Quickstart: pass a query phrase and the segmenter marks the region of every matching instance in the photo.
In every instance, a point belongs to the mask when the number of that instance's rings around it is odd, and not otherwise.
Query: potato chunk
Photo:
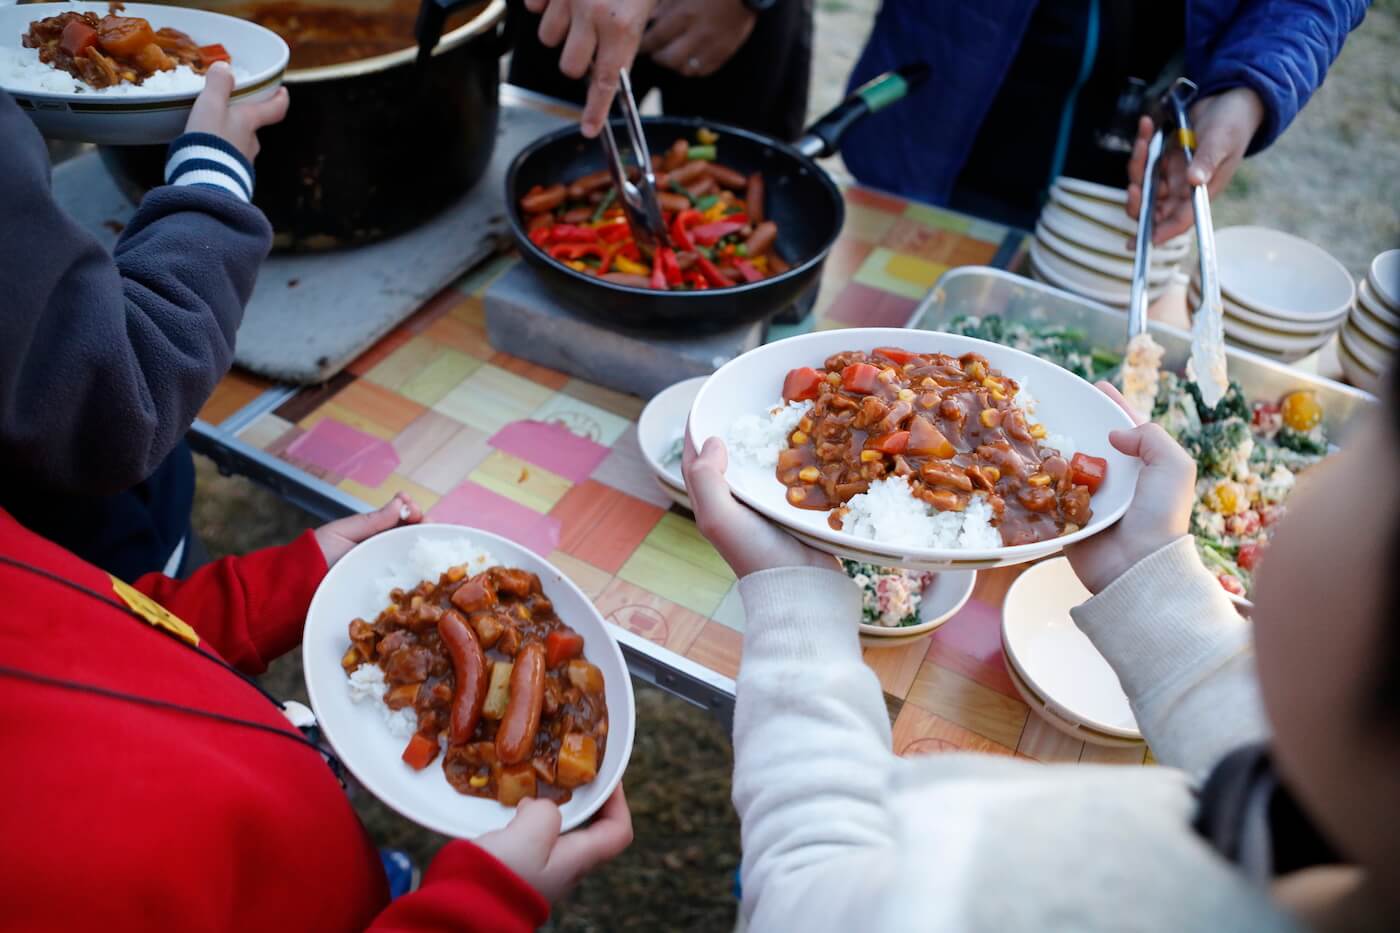
[[[501,770],[498,780],[498,791],[497,798],[502,805],[514,806],[527,797],[537,796],[537,780],[536,773],[531,763],[525,762],[520,764],[505,767]]]
[[[562,740],[557,762],[556,785],[565,789],[572,789],[592,781],[597,776],[597,747],[594,737],[579,733],[568,733]]]
[[[509,700],[509,686],[513,663],[497,660],[493,665],[485,701],[482,710],[482,717],[493,720],[499,720],[504,716]]]

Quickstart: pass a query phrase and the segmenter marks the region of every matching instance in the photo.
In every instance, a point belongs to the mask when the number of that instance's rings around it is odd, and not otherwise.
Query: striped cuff
[[[253,167],[235,147],[220,137],[207,133],[186,133],[171,143],[165,168],[165,183],[176,186],[189,185],[219,189],[236,197],[245,203],[251,200],[254,183]]]

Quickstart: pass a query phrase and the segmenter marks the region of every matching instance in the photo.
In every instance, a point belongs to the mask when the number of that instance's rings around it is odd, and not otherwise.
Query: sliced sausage
[[[612,272],[604,275],[600,278],[618,284],[641,288],[650,288],[650,280],[646,277],[633,274]]]
[[[567,192],[565,186],[560,183],[549,187],[537,190],[533,189],[521,199],[521,207],[527,213],[537,213],[552,210],[564,202]]]
[[[756,226],[753,232],[748,238],[745,245],[749,256],[756,257],[765,253],[773,246],[777,235],[777,225],[771,221],[764,221]]]
[[[745,198],[748,215],[752,222],[761,223],[765,220],[764,201],[765,194],[763,177],[760,172],[755,172],[748,177]]]
[[[475,634],[459,613],[448,611],[438,622],[438,632],[452,660],[455,678],[455,688],[451,707],[450,744],[462,744],[469,741],[477,725],[485,699],[489,676],[485,656]]]
[[[687,210],[691,205],[690,200],[686,196],[671,192],[658,192],[658,198],[659,204],[663,210],[673,212]]]
[[[567,189],[568,200],[584,200],[591,192],[610,186],[612,182],[610,171],[602,170],[581,177],[570,183]]]
[[[702,161],[686,162],[678,168],[668,170],[668,182],[674,182],[684,186],[699,180],[706,172],[706,163]]]
[[[515,659],[511,674],[509,702],[496,736],[496,753],[502,764],[517,764],[529,758],[532,752],[542,713],[546,667],[546,656],[543,642],[531,641],[522,647]]]
[[[708,174],[720,186],[734,190],[745,190],[749,180],[740,172],[716,162],[708,162]]]
[[[675,141],[667,152],[662,162],[662,168],[669,172],[681,167],[687,163],[689,144],[686,139],[680,138]]]

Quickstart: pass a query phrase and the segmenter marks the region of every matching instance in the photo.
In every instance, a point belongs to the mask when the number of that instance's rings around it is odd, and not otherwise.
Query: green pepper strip
[[[686,197],[692,206],[696,205],[697,199],[688,191],[676,181],[668,179],[668,183],[667,187],[673,192]]]
[[[605,194],[603,200],[597,205],[590,218],[590,222],[594,223],[598,223],[615,200],[616,196],[616,188],[610,187]]]
[[[690,146],[687,153],[687,160],[699,160],[712,161],[717,158],[717,151],[715,145]]]

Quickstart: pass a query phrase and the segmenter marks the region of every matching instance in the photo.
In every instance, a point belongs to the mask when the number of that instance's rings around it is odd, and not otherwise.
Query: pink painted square
[[[932,637],[945,647],[957,650],[970,657],[989,663],[998,663],[1002,654],[1000,613],[997,608],[974,598],[968,602],[957,614],[935,630]]]
[[[917,304],[914,300],[855,282],[849,282],[825,312],[828,318],[853,326],[878,327],[904,327]]]
[[[400,464],[399,457],[393,446],[377,437],[330,418],[324,418],[288,446],[287,453],[296,458],[371,488],[380,486]]]
[[[518,421],[507,425],[489,439],[490,446],[577,483],[589,477],[608,455],[609,449],[587,438],[578,436],[558,422]]]
[[[550,554],[559,547],[561,524],[559,519],[536,512],[470,481],[464,481],[445,496],[427,513],[429,520],[468,526],[500,535],[530,549],[540,555]]]

